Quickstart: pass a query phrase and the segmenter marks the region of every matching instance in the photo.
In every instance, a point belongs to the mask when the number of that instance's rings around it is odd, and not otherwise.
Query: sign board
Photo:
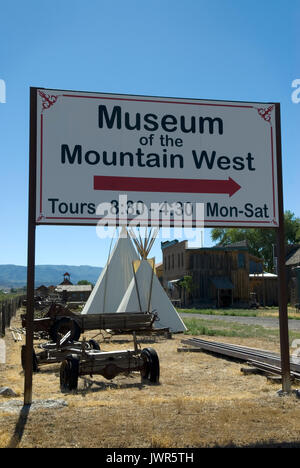
[[[272,227],[278,226],[275,104],[200,100],[93,93],[43,89],[36,89],[37,96],[36,103],[36,224],[97,224],[101,217],[106,217],[107,224],[115,224],[118,216],[128,216],[128,222],[138,216],[140,224],[149,224],[149,220],[157,221],[164,209],[171,206],[182,214],[189,212],[193,220],[191,225],[211,227],[215,226]],[[203,204],[202,219],[198,219],[197,207]]]
[[[26,335],[24,380],[24,406],[32,403],[32,392],[35,249],[36,225],[51,224],[96,225],[100,220],[109,225],[129,224],[138,217],[137,224],[163,226],[162,220],[165,209],[173,220],[173,226],[177,218],[184,217],[187,209],[191,226],[208,226],[276,227],[278,243],[279,310],[282,386],[283,393],[291,392],[285,261],[283,199],[281,154],[280,103],[262,103],[215,101],[92,93],[30,88],[30,139],[27,288]]]

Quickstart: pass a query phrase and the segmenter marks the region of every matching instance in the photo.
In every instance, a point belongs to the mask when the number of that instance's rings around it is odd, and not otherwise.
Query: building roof
[[[177,244],[180,242],[176,239],[169,241],[161,242],[161,249],[163,249]]]
[[[225,247],[238,248],[242,247],[243,248],[248,248],[248,241],[246,240],[241,240],[243,241],[239,241],[229,244],[221,244],[221,243],[216,246],[220,247]]]
[[[275,278],[279,277],[275,274],[267,272],[262,272],[264,273],[259,273],[249,274],[249,277],[254,278]]]
[[[246,251],[250,249],[246,240],[243,241],[240,241],[235,243],[229,244],[218,244],[213,246],[207,247],[200,247],[188,248],[188,250],[196,250],[200,251],[207,250],[211,251],[215,250],[222,251],[232,251],[241,250]]]
[[[300,246],[298,246],[291,254],[288,258],[286,262],[287,267],[288,266],[297,265],[299,264],[300,266]]]
[[[92,285],[59,285],[56,287],[56,291],[59,292],[65,291],[70,292],[90,292],[92,289]]]
[[[59,284],[61,285],[73,285],[73,283],[66,279],[64,281]]]

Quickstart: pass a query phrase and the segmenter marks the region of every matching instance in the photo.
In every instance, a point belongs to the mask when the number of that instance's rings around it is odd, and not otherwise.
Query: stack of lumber
[[[190,347],[185,349],[190,351],[202,349],[201,350],[229,358],[248,363],[250,365],[267,373],[274,374],[281,374],[281,359],[279,354],[270,351],[223,343],[204,340],[196,338],[182,340],[182,343]],[[290,362],[291,376],[300,381],[300,359],[291,357]]]

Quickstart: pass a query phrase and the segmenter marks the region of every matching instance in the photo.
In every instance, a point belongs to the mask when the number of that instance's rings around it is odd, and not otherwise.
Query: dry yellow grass
[[[64,399],[69,406],[61,409],[42,409],[31,411],[22,419],[19,414],[0,411],[0,447],[102,447],[109,448],[134,447],[171,448],[221,446],[244,446],[258,444],[300,443],[300,402],[293,396],[279,398],[276,393],[280,385],[270,383],[264,376],[252,375],[245,376],[240,372],[241,364],[222,359],[203,353],[177,353],[177,347],[181,346],[182,335],[174,335],[172,340],[157,338],[155,343],[141,343],[142,347],[153,346],[160,356],[161,376],[160,385],[142,385],[139,374],[117,377],[111,382],[100,376],[80,380],[78,391],[71,394],[61,394],[59,386],[59,365],[41,367],[41,371],[33,377],[33,400]],[[7,363],[0,365],[0,386],[10,386],[19,395],[17,399],[23,400],[23,374],[20,363],[20,343],[15,343],[7,331]],[[104,350],[132,348],[132,341],[124,341],[124,337],[114,337],[111,342],[102,346]],[[248,346],[266,348],[266,343],[252,339],[231,338],[222,340]],[[268,344],[270,350],[279,351],[273,344]],[[14,326],[20,326],[16,318]],[[9,399],[0,398],[0,403]]]
[[[265,307],[267,308],[259,307],[261,308],[257,309],[257,313],[259,317],[271,317],[278,318],[279,316],[279,310],[276,308],[271,308]],[[288,314],[289,318],[298,319],[299,321],[300,317],[299,309],[296,308],[292,306],[289,306],[287,310],[288,310]]]

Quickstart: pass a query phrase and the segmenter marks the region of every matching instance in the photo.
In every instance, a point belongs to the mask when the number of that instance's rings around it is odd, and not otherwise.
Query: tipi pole
[[[105,305],[106,299],[107,283],[108,277],[109,261],[111,253],[111,249],[114,236],[113,236],[111,241],[109,251],[107,263],[107,268],[105,278],[104,293],[103,300],[103,304],[102,313],[105,313]],[[116,227],[115,231],[115,233],[117,229]]]
[[[154,270],[155,266],[155,262],[153,262],[152,271],[151,281],[149,294],[148,305],[147,311],[149,314],[150,309],[152,293],[153,285]]]
[[[136,275],[134,267],[134,263],[132,262],[133,271],[135,283],[137,294],[139,304],[140,312],[142,312],[142,310],[140,298],[138,286],[137,282]]]

